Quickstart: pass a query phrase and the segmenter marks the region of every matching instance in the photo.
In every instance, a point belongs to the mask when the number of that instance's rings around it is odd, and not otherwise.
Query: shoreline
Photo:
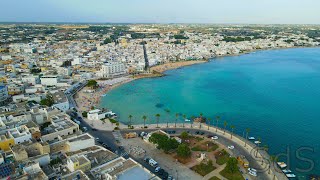
[[[76,103],[79,108],[80,112],[86,111],[90,111],[90,108],[92,106],[96,108],[101,108],[100,104],[102,96],[106,94],[110,91],[122,85],[130,82],[136,80],[146,78],[156,78],[165,76],[164,72],[171,70],[189,66],[199,64],[210,62],[210,60],[218,60],[225,57],[239,56],[253,53],[261,51],[280,50],[290,49],[309,48],[319,48],[319,46],[313,46],[309,47],[305,46],[299,47],[288,47],[274,48],[260,49],[256,49],[249,51],[242,52],[238,54],[229,54],[218,56],[208,58],[200,60],[189,60],[173,62],[166,63],[150,67],[150,71],[153,73],[148,73],[135,75],[131,75],[124,77],[119,78],[127,78],[126,80],[116,83],[111,86],[105,86],[97,90],[99,92],[91,93],[91,97],[87,97],[88,93],[85,94],[83,93],[84,89],[81,89],[74,97]],[[83,101],[79,95],[84,95],[84,97],[87,101]],[[90,106],[89,108],[87,103],[85,104],[88,100]],[[97,80],[98,83],[103,81]],[[112,80],[118,78],[113,78]],[[111,80],[104,80],[109,81]],[[83,108],[86,107],[86,109]]]

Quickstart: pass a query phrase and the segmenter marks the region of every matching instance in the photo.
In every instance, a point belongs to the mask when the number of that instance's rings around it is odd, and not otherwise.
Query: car
[[[200,135],[204,135],[205,133],[204,132],[200,132]]]
[[[231,145],[227,147],[229,148],[227,149],[233,150],[235,148],[233,147],[235,146]]]
[[[201,132],[197,131],[194,133],[198,134]]]
[[[173,176],[171,175],[169,175],[167,179],[168,180],[173,180]]]
[[[251,171],[256,173],[258,171],[256,169],[252,168],[248,168],[249,173]]]
[[[218,136],[214,136],[210,138],[213,140],[217,140],[218,138]]]
[[[158,166],[155,168],[155,173],[159,172],[161,168]]]
[[[99,143],[99,137],[98,137],[96,139]]]
[[[160,169],[158,173],[159,175],[163,175],[164,172],[166,172],[162,169]]]
[[[104,143],[100,140],[96,141],[100,144],[102,144]]]
[[[250,171],[249,171],[248,175],[249,174],[255,177],[257,176],[256,172]]]
[[[95,128],[92,128],[92,131],[99,131]]]
[[[212,135],[207,135],[207,138],[212,138],[214,136]]]

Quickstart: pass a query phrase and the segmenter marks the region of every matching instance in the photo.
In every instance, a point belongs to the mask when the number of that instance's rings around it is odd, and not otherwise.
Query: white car
[[[252,168],[248,168],[249,173],[250,171],[256,173],[258,171],[256,169]]]
[[[229,147],[227,148],[231,150],[235,148],[234,147],[233,145],[229,145],[231,146],[227,146]]]
[[[210,139],[215,140],[219,139],[218,138],[218,136],[214,136]]]
[[[155,171],[156,173],[160,171],[161,168],[159,166],[155,168]]]
[[[250,171],[249,170],[249,174],[255,177],[257,176],[256,172]]]

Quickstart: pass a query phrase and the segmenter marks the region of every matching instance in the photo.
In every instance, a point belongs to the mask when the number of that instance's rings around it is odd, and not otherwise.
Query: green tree
[[[176,113],[175,116],[176,117],[175,122],[175,128],[176,126],[177,120],[179,116],[179,113]]]
[[[235,127],[236,126],[232,125],[229,127],[232,129],[231,136],[231,140],[233,136],[233,132]]]
[[[207,121],[208,130],[209,130],[211,119],[212,118],[207,118],[208,123]]]
[[[278,160],[278,157],[274,155],[271,155],[270,158],[271,164],[270,164],[269,165],[269,169],[268,174],[270,174],[271,169],[271,165],[273,166],[275,162],[279,161]],[[273,178],[274,180],[275,178],[275,173]]]
[[[169,109],[165,109],[165,110],[167,114],[167,129],[168,127],[168,123],[170,115],[170,110]]]
[[[220,116],[216,116],[216,132],[217,132],[219,120],[220,120]]]
[[[54,100],[52,94],[51,93],[47,93],[46,98],[41,100],[40,103],[41,105],[45,105],[49,107],[50,107],[54,104]]]
[[[195,120],[195,116],[191,116],[191,127],[192,129],[194,118]]]
[[[112,39],[110,38],[106,38],[103,43],[106,44],[108,44],[112,42]]]
[[[189,134],[185,131],[183,131],[180,136],[182,139],[187,139],[189,136]]]
[[[246,130],[246,135],[245,146],[245,148],[247,143],[248,137],[248,135],[250,131],[250,128],[246,128],[245,132]]]
[[[159,120],[161,115],[159,114],[154,115],[156,116],[157,122],[157,128],[159,128],[158,123],[159,125]]]
[[[226,168],[229,173],[233,173],[237,172],[238,168],[237,163],[238,165],[238,162],[236,158],[234,157],[232,157],[228,159],[227,163]]]
[[[87,84],[87,86],[93,88],[97,88],[98,84],[96,80],[89,80]]]
[[[144,129],[146,127],[145,123],[146,125],[147,116],[144,115],[142,118],[144,121]]]
[[[180,144],[177,149],[177,154],[178,156],[183,158],[187,158],[191,156],[191,149],[185,144]]]
[[[89,114],[85,111],[83,111],[82,114],[83,117],[87,117],[87,114]]]
[[[227,125],[227,121],[224,121],[224,135],[226,130]]]
[[[128,123],[131,129],[132,123],[132,117],[134,116],[130,115],[128,116],[129,120],[129,123]]]
[[[183,118],[183,129],[185,127],[185,123],[186,115],[184,113]]]

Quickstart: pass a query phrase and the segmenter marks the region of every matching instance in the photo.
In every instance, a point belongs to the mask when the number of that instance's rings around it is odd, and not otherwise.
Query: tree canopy
[[[98,84],[96,80],[89,80],[87,84],[88,87],[96,88]]]
[[[149,141],[155,144],[157,144],[159,149],[163,149],[166,152],[171,151],[169,150],[175,149],[177,148],[179,144],[175,139],[171,138],[168,137],[168,136],[156,133],[153,133],[149,139]]]
[[[186,158],[191,156],[191,151],[189,147],[185,144],[180,144],[177,149],[177,155],[181,157]]]
[[[46,98],[41,100],[40,103],[41,105],[45,105],[49,107],[50,107],[54,104],[54,100],[52,94],[50,93],[49,92],[46,96]]]
[[[238,169],[238,165],[237,167],[238,162],[236,158],[233,157],[228,159],[226,168],[228,172],[233,173],[235,173]]]

